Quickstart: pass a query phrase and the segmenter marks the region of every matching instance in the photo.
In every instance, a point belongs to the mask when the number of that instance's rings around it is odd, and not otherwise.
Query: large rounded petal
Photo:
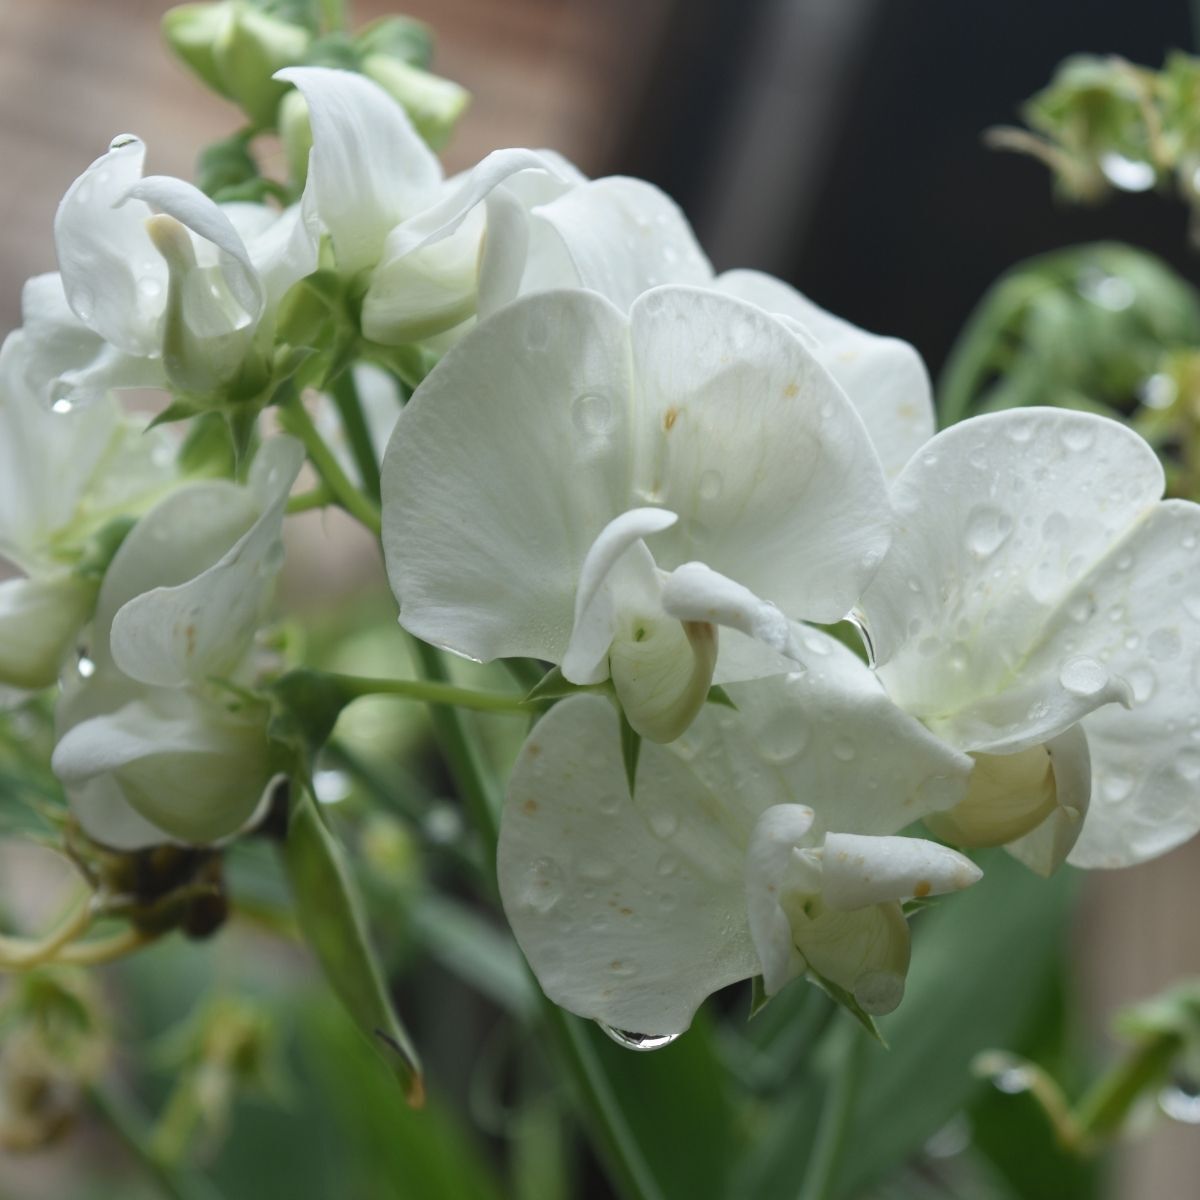
[[[848,613],[885,554],[892,531],[887,485],[863,423],[827,372],[793,334],[755,306],[712,292],[673,286],[648,292],[632,306],[631,319],[638,414],[634,490],[641,503],[659,504],[681,515],[679,524],[649,542],[658,564],[667,569],[696,559],[741,584],[793,617],[833,623]]]
[[[348,275],[375,264],[390,229],[434,202],[443,174],[436,158],[417,133],[403,109],[378,85],[356,73],[319,67],[289,67],[275,76],[297,86],[307,102],[313,135],[309,180],[321,219],[331,234],[339,268]]]
[[[1118,423],[1087,414],[1047,409],[1006,412],[966,421],[937,436],[905,468],[892,489],[899,525],[891,551],[862,601],[884,681],[894,701],[965,748],[1000,752],[1019,749],[1059,732],[1099,705],[1120,697],[1125,689],[1102,664],[1068,664],[1083,645],[1069,632],[1092,624],[1089,596],[1094,572],[1108,573],[1130,531],[1148,516],[1163,490],[1162,470],[1152,451],[1137,435]]]
[[[844,390],[863,419],[888,478],[894,478],[911,456],[934,434],[936,426],[931,385],[921,357],[911,345],[899,339],[871,334],[824,310],[784,282],[758,271],[736,270],[721,275],[716,282],[717,289],[760,306],[768,312],[797,321],[813,335],[819,345],[818,358]]]
[[[481,324],[447,354],[413,396],[396,425],[383,462],[383,539],[390,581],[400,603],[402,624],[417,636],[478,659],[520,654],[559,661],[571,633],[578,576],[587,552],[605,525],[629,506],[631,389],[627,323],[619,312],[599,296],[578,292],[537,295],[513,305]]]
[[[630,798],[619,753],[616,713],[607,700],[579,696],[559,704],[536,726],[514,769],[502,821],[498,864],[502,897],[510,923],[546,994],[567,1010],[645,1035],[682,1032],[707,994],[760,970],[746,921],[742,871],[743,847],[730,833],[720,811],[727,798],[708,793],[679,757],[649,743],[643,748],[636,801]]]

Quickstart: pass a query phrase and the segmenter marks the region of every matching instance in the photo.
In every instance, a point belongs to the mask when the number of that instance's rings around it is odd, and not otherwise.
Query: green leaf
[[[882,1034],[874,1017],[865,1011],[850,992],[834,982],[822,976],[809,966],[807,976],[811,981],[851,1015],[882,1048],[887,1049],[888,1045]]]
[[[309,780],[314,759],[328,739],[342,710],[354,697],[335,676],[301,667],[282,676],[267,688],[273,714],[268,726],[268,736],[290,755],[292,768]]]
[[[555,700],[582,693],[611,694],[611,685],[606,681],[600,684],[583,685],[572,683],[563,676],[561,667],[553,666],[529,691],[525,697],[527,701],[534,702]]]
[[[197,161],[197,186],[210,197],[216,197],[225,190],[260,179],[259,168],[249,150],[254,131],[246,129],[209,145],[202,150]]]
[[[369,23],[360,30],[355,39],[358,50],[363,57],[374,54],[383,55],[397,59],[411,66],[424,69],[429,67],[432,61],[434,44],[431,30],[421,22],[405,16],[392,15],[383,17]]]
[[[706,701],[707,703],[720,705],[731,709],[737,712],[737,706],[722,686],[718,685],[713,685],[709,690]]]
[[[762,975],[755,975],[751,981],[751,999],[748,1019],[752,1019],[760,1013],[772,999],[765,991],[764,981]]]
[[[315,800],[306,787],[296,787],[283,856],[298,922],[333,991],[363,1033],[389,1065],[413,1107],[423,1104],[424,1091],[419,1058],[405,1027],[394,1010],[368,937],[365,918],[357,890],[338,846],[319,813]]]

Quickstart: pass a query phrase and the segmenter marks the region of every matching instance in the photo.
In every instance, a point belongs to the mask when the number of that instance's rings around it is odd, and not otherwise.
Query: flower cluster
[[[271,31],[220,25],[203,67],[244,105],[301,106],[312,148],[287,204],[215,200],[183,181],[143,175],[143,143],[124,135],[67,190],[54,223],[60,270],[26,285],[23,323],[0,355],[0,551],[23,573],[0,586],[0,681],[15,698],[59,681],[53,766],[85,831],[109,847],[218,843],[252,823],[274,773],[293,769],[274,737],[265,688],[276,669],[255,638],[268,616],[290,493],[308,455],[334,499],[371,522],[373,485],[388,576],[409,634],[470,659],[528,658],[552,667],[534,699],[548,704],[515,763],[502,816],[498,868],[506,914],[546,993],[573,1012],[650,1036],[679,1033],[712,990],[757,975],[769,995],[805,973],[865,1018],[899,1004],[909,962],[908,904],[969,886],[981,871],[962,851],[1002,845],[1034,870],[1131,864],[1165,851],[1200,830],[1200,609],[1195,590],[1200,508],[1164,499],[1161,464],[1125,425],[1085,413],[1040,408],[971,419],[936,435],[929,379],[910,345],[859,330],[758,271],[714,272],[679,208],[648,182],[588,177],[550,151],[500,150],[451,180],[401,104],[366,72],[287,65],[264,92],[238,93],[226,42]],[[322,394],[354,377],[379,398],[357,429]],[[150,429],[114,393],[149,386],[170,394]]]

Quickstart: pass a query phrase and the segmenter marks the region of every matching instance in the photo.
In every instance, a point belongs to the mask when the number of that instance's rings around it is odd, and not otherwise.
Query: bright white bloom
[[[527,150],[496,150],[463,176],[445,181],[439,161],[414,128],[403,108],[380,86],[356,73],[319,67],[293,67],[279,72],[276,77],[296,85],[308,104],[313,140],[308,179],[321,221],[331,237],[338,269],[347,276],[370,272],[362,309],[362,330],[367,339],[391,345],[422,340],[460,325],[475,313],[478,269],[485,223],[482,201],[497,184],[522,169],[549,169],[550,160]]]
[[[794,638],[787,617],[836,622],[852,607],[889,545],[891,519],[885,482],[862,421],[802,341],[762,311],[726,296],[684,288],[663,288],[641,297],[627,315],[589,291],[541,293],[517,301],[474,329],[436,367],[403,410],[383,465],[383,538],[390,578],[406,628],[426,640],[479,660],[524,655],[560,663],[567,680],[588,685],[611,677],[632,726],[651,740],[669,741],[690,721],[712,682],[718,624],[787,653]]]
[[[273,438],[258,451],[247,487],[216,480],[181,487],[152,509],[129,534],[109,567],[97,602],[88,675],[65,692],[58,713],[60,739],[53,756],[52,767],[67,786],[75,813],[91,836],[109,845],[131,848],[168,840],[205,844],[233,833],[250,818],[264,791],[270,773],[265,708],[219,683],[250,684],[254,672],[253,639],[266,611],[282,556],[281,528],[289,490],[303,462],[303,447],[289,438]]]
[[[55,218],[55,238],[66,299],[80,322],[129,359],[159,362],[159,384],[168,379],[176,388],[195,393],[209,393],[233,382],[245,366],[256,338],[268,339],[275,307],[291,284],[315,270],[317,262],[317,222],[309,196],[283,213],[250,203],[219,206],[189,183],[166,177],[142,177],[145,146],[138,138],[124,134],[68,188]]]
[[[481,266],[479,314],[485,317],[521,295],[557,288],[579,287],[598,292],[625,310],[644,292],[666,283],[707,287],[743,299],[788,322],[800,334],[862,415],[888,478],[893,478],[908,459],[936,431],[931,386],[919,354],[905,342],[868,333],[823,310],[786,283],[758,271],[734,270],[716,276],[679,207],[657,188],[640,180],[617,177],[592,180],[528,171],[498,188],[488,199],[488,253]]]
[[[868,1012],[889,1012],[901,999],[909,952],[908,932],[899,901],[969,886],[981,873],[960,854],[929,842],[893,835],[923,815],[957,804],[971,763],[891,704],[871,672],[834,640],[809,632],[805,649],[806,671],[729,686],[738,711],[709,704],[682,738],[668,747],[644,745],[632,798],[619,754],[614,706],[600,697],[580,696],[558,703],[534,728],[515,767],[501,822],[499,874],[505,912],[547,996],[571,1011],[621,1029],[659,1035],[682,1032],[707,994],[760,972],[771,995],[796,975],[809,970],[848,993]]]
[[[973,806],[959,815],[958,832],[980,844],[1026,833],[1011,849],[1038,871],[1052,870],[1079,836],[1069,860],[1079,866],[1121,866],[1147,859],[1177,845],[1200,829],[1200,694],[1195,673],[1200,647],[1200,604],[1197,600],[1200,508],[1186,501],[1162,501],[1164,473],[1152,449],[1127,427],[1096,416],[1054,409],[1007,411],[963,422],[935,437],[905,468],[892,489],[899,527],[892,548],[861,603],[883,681],[893,700],[952,745],[981,756]]]
[[[89,538],[115,517],[138,514],[174,480],[174,451],[168,433],[145,430],[145,422],[126,417],[110,396],[80,411],[55,412],[37,391],[45,382],[43,367],[61,342],[52,338],[49,347],[40,340],[44,328],[34,325],[9,335],[0,351],[0,555],[23,574],[0,583],[0,683],[25,691],[52,685],[92,611],[98,584],[75,570]],[[26,286],[26,309],[40,309],[40,297],[53,297],[58,290],[56,276],[44,276]]]

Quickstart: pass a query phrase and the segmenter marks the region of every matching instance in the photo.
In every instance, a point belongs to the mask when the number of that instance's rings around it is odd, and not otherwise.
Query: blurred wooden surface
[[[169,0],[0,0],[0,237],[0,334],[19,323],[19,285],[30,275],[55,268],[51,226],[57,200],[76,175],[120,132],[135,132],[147,141],[151,171],[189,177],[198,147],[234,128],[236,112],[185,73],[162,45],[157,26]],[[437,69],[471,88],[475,101],[446,157],[449,170],[459,170],[499,145],[550,146],[568,155],[590,174],[605,171],[626,123],[633,119],[670,0],[608,0],[604,5],[565,0],[406,0],[404,10],[429,22],[438,34]],[[1196,917],[1200,872],[1199,841],[1141,869],[1092,876],[1078,922],[1079,997],[1099,1041],[1113,1010],[1188,974],[1200,975],[1200,921]],[[1200,1192],[1200,1132],[1163,1121],[1153,1133],[1127,1147],[1122,1157],[1120,1200],[1182,1200]],[[358,24],[394,6],[361,0],[353,5]]]

